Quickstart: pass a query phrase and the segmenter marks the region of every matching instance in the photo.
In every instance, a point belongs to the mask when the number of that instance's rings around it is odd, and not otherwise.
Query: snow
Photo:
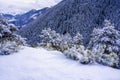
[[[37,17],[35,17],[39,14],[36,14],[38,13],[34,14],[29,18],[33,19],[37,19]],[[41,13],[40,12],[40,14],[41,14]]]
[[[12,22],[17,20],[14,18],[10,19],[7,21]]]
[[[48,51],[44,49],[40,48],[36,48],[24,47],[24,49],[19,51],[18,53],[15,53],[11,55],[7,56],[0,56],[0,80],[120,80],[120,70],[96,64],[94,65],[83,65],[76,61],[71,60],[66,58],[62,53],[55,51]]]

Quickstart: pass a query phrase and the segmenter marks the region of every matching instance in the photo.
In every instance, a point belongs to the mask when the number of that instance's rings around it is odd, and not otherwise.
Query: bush
[[[78,60],[83,56],[82,53],[79,52],[80,50],[79,51],[75,48],[77,47],[73,47],[69,49],[64,51],[63,53],[66,54],[64,55],[71,59],[76,60]]]
[[[5,20],[1,19],[0,20],[0,55],[8,55],[17,51],[18,51],[19,46],[21,45],[25,45],[26,44],[25,39],[15,33],[15,31],[19,30],[17,29],[18,28],[13,25],[9,25]]]
[[[78,61],[82,64],[90,64],[94,63],[94,59],[92,53],[91,55],[91,51],[86,49],[85,51],[84,49],[84,52],[83,57]]]

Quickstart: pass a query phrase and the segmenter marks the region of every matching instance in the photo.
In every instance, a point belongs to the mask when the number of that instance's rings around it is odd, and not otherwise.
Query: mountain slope
[[[7,19],[10,24],[13,24],[19,27],[22,27],[36,19],[37,17],[44,13],[48,10],[48,7],[45,7],[45,8],[38,10],[33,9],[23,14],[14,15],[10,14],[2,14],[2,16],[6,19]]]
[[[37,20],[30,24],[26,27],[20,30],[19,34],[28,39],[28,43],[33,45],[34,44],[41,41],[39,36],[41,32],[42,29],[50,27],[51,28],[55,30],[60,33],[65,34],[67,32],[68,32],[72,35],[73,35],[77,32],[79,32],[83,35],[84,39],[84,43],[87,44],[88,44],[90,38],[90,34],[91,34],[93,29],[96,27],[97,27],[101,28],[105,19],[107,19],[111,20],[112,23],[116,23],[115,24],[116,29],[120,30],[120,0],[64,0],[58,4],[47,11],[44,15],[40,16]]]
[[[49,51],[42,49],[37,49],[33,48],[25,47],[26,48],[17,53],[11,54],[13,55],[5,56],[0,56],[0,80],[120,80],[120,70],[115,69],[108,67],[100,65],[82,65],[77,62],[66,58],[62,53],[55,51]]]

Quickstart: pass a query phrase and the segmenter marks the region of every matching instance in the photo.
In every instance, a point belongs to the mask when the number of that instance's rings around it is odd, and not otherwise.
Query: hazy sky
[[[23,13],[29,10],[34,9],[38,9],[46,7],[49,7],[54,5],[60,1],[61,0],[0,0],[0,13],[10,13],[14,14],[19,13]]]

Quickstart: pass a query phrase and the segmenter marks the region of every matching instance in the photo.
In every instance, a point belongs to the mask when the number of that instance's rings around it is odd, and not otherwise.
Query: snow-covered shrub
[[[88,64],[92,62],[92,59],[90,51],[85,49],[85,47],[83,45],[83,38],[81,34],[79,33],[77,33],[72,39],[72,43],[73,47],[71,48],[69,48],[63,52],[67,57],[72,59],[75,60],[79,60],[80,62],[80,63],[84,64]]]
[[[45,47],[59,50],[59,47],[62,41],[62,39],[59,33],[56,33],[56,31],[52,30],[49,28],[42,30],[41,34],[42,33],[40,36],[42,39],[42,41],[41,46]]]
[[[79,60],[81,64],[90,64],[91,62],[90,58],[87,57],[83,57]]]
[[[16,27],[13,25],[8,24],[6,21],[1,18],[0,21],[0,55],[7,55],[17,51],[20,44],[21,45],[25,45],[25,40],[15,33],[16,30],[17,32],[17,27]]]
[[[120,41],[120,35],[119,31],[115,30],[114,25],[109,22],[111,21],[105,20],[105,27],[102,29],[94,29],[90,43],[88,48],[92,50],[92,53],[94,57],[95,61],[101,64],[107,65],[113,67],[120,68],[120,65],[118,65],[120,62],[120,43],[119,45]]]
[[[81,44],[78,48],[78,44],[77,47],[75,44],[75,46],[71,48],[66,50],[63,52],[65,56],[66,56],[71,59],[76,60],[80,60],[78,61],[82,64],[89,64],[93,63],[93,59],[90,51],[85,49],[86,48],[82,45]]]
[[[78,60],[83,57],[83,52],[84,54],[83,50],[84,52],[84,48],[85,47],[81,46],[78,48],[75,46],[71,48],[66,50],[63,52],[65,56],[68,56],[66,57],[70,58],[74,60]]]
[[[47,48],[58,50],[62,52],[68,49],[69,47],[70,49],[73,45],[72,43],[72,39],[71,35],[68,34],[70,33],[64,34],[66,35],[61,35],[58,33],[55,32],[57,31],[52,30],[49,28],[42,30],[41,34],[42,33],[40,36],[42,39],[42,43],[40,45]]]
[[[94,63],[94,60],[90,50],[87,49],[85,50],[84,51],[83,57],[80,58],[79,61],[81,64],[90,64]]]
[[[0,47],[1,51],[0,49],[0,55],[8,55],[14,52],[17,52],[17,48],[18,50],[16,43],[17,42],[6,41],[8,42],[5,42],[1,44],[0,43]]]

